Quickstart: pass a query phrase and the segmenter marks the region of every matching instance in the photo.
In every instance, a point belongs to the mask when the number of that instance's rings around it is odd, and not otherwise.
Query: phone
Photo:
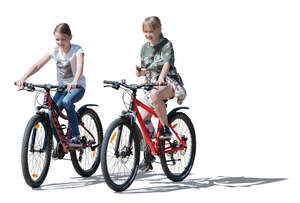
[[[141,71],[141,67],[137,66],[136,65],[136,70],[140,72]]]

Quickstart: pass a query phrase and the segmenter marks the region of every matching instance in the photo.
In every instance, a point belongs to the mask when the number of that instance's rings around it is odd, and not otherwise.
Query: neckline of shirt
[[[68,54],[72,51],[70,50],[75,46],[72,44],[70,44],[70,48],[67,53],[64,53],[58,46],[58,48],[60,55],[65,57],[69,55]]]

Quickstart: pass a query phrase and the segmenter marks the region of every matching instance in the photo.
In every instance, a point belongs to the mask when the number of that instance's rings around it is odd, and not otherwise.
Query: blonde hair
[[[142,28],[144,32],[144,30],[145,26],[149,26],[151,29],[155,30],[159,28],[161,28],[161,24],[160,19],[156,16],[151,16],[149,17],[148,17],[144,20]]]

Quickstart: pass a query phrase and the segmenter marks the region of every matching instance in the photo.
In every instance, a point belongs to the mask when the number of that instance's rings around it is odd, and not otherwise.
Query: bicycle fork
[[[31,139],[29,151],[32,152],[39,152],[41,153],[45,151],[46,149],[48,138],[47,140],[48,134],[48,130],[45,131],[45,135],[42,148],[37,150],[34,149],[36,140],[37,132],[37,131],[40,126],[40,124],[36,124],[33,128],[32,133],[32,139]]]
[[[134,130],[134,126],[136,117],[136,113],[133,113],[133,115],[125,115],[129,113],[127,112],[122,112],[122,118],[123,116],[130,119],[130,131],[129,138],[127,143],[124,147],[121,152],[121,157],[128,156],[131,154],[131,147],[133,142]],[[119,149],[120,142],[123,129],[123,125],[119,126],[118,125],[118,129],[117,133],[115,149],[115,156],[118,157],[120,156]]]

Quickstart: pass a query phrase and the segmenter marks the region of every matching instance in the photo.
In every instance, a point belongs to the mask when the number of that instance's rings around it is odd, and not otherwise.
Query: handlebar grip
[[[23,86],[25,87],[32,86],[32,84],[31,83],[23,82]],[[17,86],[17,82],[15,80],[14,85]]]
[[[23,85],[24,86],[25,86],[29,83],[24,82]],[[14,84],[15,85],[17,86],[17,81],[15,81]]]
[[[116,83],[114,81],[104,80],[103,83],[106,84],[112,84],[112,85]]]

